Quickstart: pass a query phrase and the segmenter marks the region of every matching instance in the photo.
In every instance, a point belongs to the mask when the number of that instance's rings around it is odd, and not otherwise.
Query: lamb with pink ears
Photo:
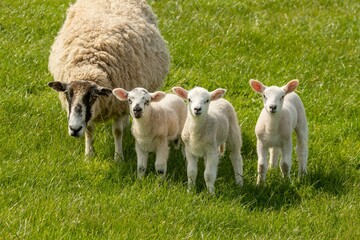
[[[182,99],[173,94],[168,94],[158,91],[150,94],[145,88],[136,88],[129,92],[121,88],[117,88],[113,89],[113,93],[119,100],[128,102],[130,113],[133,119],[132,124],[132,133],[135,139],[135,147],[137,155],[137,170],[139,178],[143,177],[146,171],[148,158],[148,153],[152,152],[156,153],[155,167],[158,174],[165,175],[167,170],[167,162],[169,154],[169,142],[172,141],[179,144],[181,140],[180,138],[186,117],[187,113],[186,105]]]
[[[243,185],[243,160],[241,154],[242,141],[240,128],[238,122],[235,110],[229,102],[222,98],[227,90],[219,88],[209,93],[206,89],[200,87],[196,87],[192,90],[188,91],[180,87],[173,87],[173,92],[182,98],[188,101],[188,114],[181,137],[185,144],[185,153],[187,161],[188,191],[192,190],[195,185],[198,169],[197,165],[198,159],[204,157],[206,163],[204,175],[207,188],[210,193],[214,195],[215,189],[214,184],[216,179],[219,160],[219,155],[223,154],[225,150],[225,143],[227,142],[231,149],[230,158],[233,166],[236,184]]]
[[[270,167],[277,167],[278,159],[281,151],[282,157],[280,161],[281,170],[284,177],[290,177],[290,173],[292,160],[292,133],[295,128],[297,139],[298,168],[299,176],[306,174],[307,170],[308,146],[307,147],[308,137],[308,129],[304,106],[300,98],[294,91],[299,84],[298,80],[292,80],[282,87],[273,86],[267,87],[257,80],[250,80],[250,84],[253,90],[263,96],[264,107],[261,112],[256,125],[255,130],[257,138],[258,172],[257,184],[265,182],[266,174],[268,169],[267,152],[270,151]]]

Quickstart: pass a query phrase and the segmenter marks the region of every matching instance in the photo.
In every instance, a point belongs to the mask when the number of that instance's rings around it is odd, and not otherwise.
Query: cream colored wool
[[[49,61],[49,69],[55,81],[69,83],[78,80],[92,81],[100,86],[112,89],[119,87],[130,90],[136,87],[144,87],[150,91],[154,91],[160,88],[169,70],[170,58],[166,44],[159,31],[155,14],[145,0],[77,0],[67,11],[66,19],[56,38],[51,50]],[[97,122],[106,120],[110,118],[124,118],[128,113],[128,105],[119,101],[113,96],[101,96],[97,101],[92,110],[92,117],[91,122]],[[68,105],[64,93],[60,91],[60,99],[64,107],[68,111]]]

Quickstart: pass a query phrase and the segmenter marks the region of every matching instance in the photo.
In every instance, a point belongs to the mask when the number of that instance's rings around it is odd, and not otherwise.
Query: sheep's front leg
[[[257,185],[259,185],[265,182],[267,170],[268,168],[267,153],[269,148],[263,145],[261,141],[259,139],[257,142],[257,147],[258,163],[258,167],[257,172],[258,170]]]
[[[280,163],[282,174],[284,178],[286,178],[284,177],[290,178],[291,165],[292,159],[292,144],[291,139],[286,139],[288,140],[285,140],[283,145],[281,148],[282,157]]]
[[[122,145],[123,133],[124,128],[129,120],[129,116],[127,115],[123,115],[123,116],[115,118],[112,127],[112,131],[114,139],[115,147],[114,161],[124,160],[123,150]]]
[[[198,169],[198,158],[196,157],[189,151],[187,146],[185,146],[185,152],[187,163],[187,168],[188,186],[188,192],[190,192],[194,189],[196,181]]]
[[[219,161],[218,152],[216,151],[212,152],[208,152],[206,155],[206,163],[204,175],[205,180],[207,188],[210,194],[214,194],[215,192],[215,188],[214,186],[217,174],[218,163]]]
[[[135,148],[137,156],[137,170],[138,178],[143,178],[145,174],[147,166],[148,156],[148,152],[142,149],[136,141],[135,146]]]
[[[280,153],[280,149],[277,147],[273,147],[269,149],[270,155],[269,161],[270,167],[271,168],[277,168],[278,164],[278,161]]]
[[[169,148],[168,144],[167,139],[163,139],[159,145],[156,151],[156,155],[155,168],[157,173],[161,175],[165,176],[167,169],[167,162],[169,154]]]
[[[87,126],[85,132],[85,156],[90,158],[95,156],[95,152],[93,146],[93,140],[94,128],[95,130],[94,124],[90,122]]]

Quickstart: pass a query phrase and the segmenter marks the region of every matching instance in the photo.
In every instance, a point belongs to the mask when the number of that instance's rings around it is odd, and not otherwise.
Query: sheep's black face
[[[92,82],[86,81],[74,81],[68,84],[55,81],[48,83],[48,86],[59,92],[63,92],[66,96],[68,108],[67,107],[68,117],[68,129],[69,135],[76,137],[80,137],[84,134],[87,124],[91,120],[93,112],[93,106],[97,99],[101,95],[105,95],[107,96],[111,94],[111,89],[101,87],[96,84]]]

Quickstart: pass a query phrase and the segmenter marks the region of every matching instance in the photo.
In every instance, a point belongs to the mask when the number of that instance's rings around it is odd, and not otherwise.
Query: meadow
[[[149,1],[158,18],[161,31],[168,44],[172,56],[171,69],[162,89],[167,92],[176,85],[189,89],[197,85],[213,90],[219,86],[228,90],[225,96],[235,107],[243,133],[244,187],[239,189],[234,183],[232,169],[227,153],[220,163],[215,197],[207,193],[203,177],[203,161],[200,162],[196,193],[186,193],[186,167],[180,151],[172,150],[169,162],[168,177],[162,182],[155,173],[153,155],[150,161],[146,177],[142,180],[137,179],[134,142],[128,126],[124,140],[125,162],[115,163],[112,158],[114,149],[110,122],[97,127],[95,138],[96,157],[90,160],[84,158],[84,140],[68,137],[66,114],[61,107],[57,94],[45,85],[53,80],[47,68],[49,50],[64,19],[70,0],[0,0],[0,239],[360,239],[360,26],[360,2],[349,0],[265,0],[197,0],[157,0]],[[296,177],[297,161],[294,152],[291,181],[283,181],[279,168],[268,172],[266,186],[256,187],[256,140],[254,129],[262,104],[261,97],[252,91],[248,83],[253,77],[268,85],[283,85],[292,79],[299,79],[300,85],[297,91],[305,104],[309,126],[309,151],[308,174],[302,181]]]

